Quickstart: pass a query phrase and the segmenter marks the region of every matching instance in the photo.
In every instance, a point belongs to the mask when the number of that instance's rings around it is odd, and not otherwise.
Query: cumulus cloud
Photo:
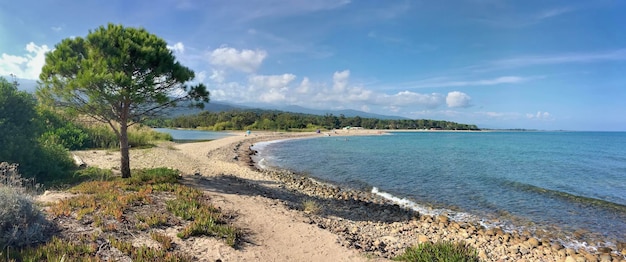
[[[212,72],[211,76],[209,76],[210,79],[215,82],[219,83],[223,83],[225,80],[226,75],[225,71],[221,70],[217,70],[213,69]]]
[[[250,87],[249,92],[256,94],[257,100],[263,102],[272,103],[285,101],[288,97],[290,83],[296,79],[296,76],[292,74],[285,74],[281,75],[256,75],[250,76],[248,80]]]
[[[462,92],[456,91],[452,91],[454,92],[449,92],[446,98],[446,103],[448,107],[453,108],[457,108],[468,107],[470,106],[471,98],[470,96]]]
[[[311,90],[311,85],[310,81],[308,77],[304,77],[304,78],[297,89],[297,92],[301,94],[306,94],[310,92]]]
[[[345,91],[346,87],[347,87],[350,74],[350,70],[346,70],[339,72],[335,72],[333,75],[333,87],[336,91],[341,92]]]
[[[286,87],[297,77],[292,74],[284,74],[282,75],[254,75],[249,77],[249,83],[254,86],[265,88],[273,89]]]
[[[182,42],[178,42],[173,45],[174,46],[166,45],[168,46],[166,47],[174,52],[183,54],[185,50],[184,44]]]
[[[530,113],[527,113],[526,116],[529,119],[544,120],[548,120],[552,118],[551,114],[548,112],[544,112],[538,111],[538,112],[534,114]]]
[[[31,42],[26,45],[25,49],[27,53],[25,55],[19,56],[11,55],[4,53],[0,56],[0,75],[7,75],[14,74],[19,78],[33,80],[38,79],[42,68],[45,63],[45,53],[51,51],[47,45],[39,46]]]
[[[425,94],[417,93],[409,91],[403,91],[393,95],[382,94],[378,99],[378,103],[382,105],[405,106],[417,106],[430,108],[434,108],[439,106],[443,104],[444,98],[442,94],[437,93]]]
[[[244,72],[249,73],[253,73],[261,65],[263,61],[267,56],[267,52],[264,50],[250,50],[248,49],[238,50],[234,48],[226,47],[222,47],[212,51],[209,55],[210,62],[214,65],[227,67]]]

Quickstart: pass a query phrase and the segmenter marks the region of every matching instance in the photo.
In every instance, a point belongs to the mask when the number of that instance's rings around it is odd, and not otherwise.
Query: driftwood
[[[78,156],[74,154],[72,154],[74,162],[78,167],[83,168],[87,167],[87,164]]]

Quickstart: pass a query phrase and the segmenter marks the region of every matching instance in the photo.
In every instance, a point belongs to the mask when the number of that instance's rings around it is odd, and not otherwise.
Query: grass
[[[427,242],[419,244],[418,246],[407,248],[403,254],[393,259],[396,261],[425,262],[480,262],[476,250],[460,242],[454,242],[444,241],[435,243]]]
[[[313,200],[305,200],[302,202],[303,210],[304,212],[310,214],[317,214],[321,212],[322,208],[320,204]]]
[[[75,229],[70,232],[64,232],[41,244],[17,247],[13,246],[2,256],[10,261],[100,261],[101,257],[97,253],[103,242],[109,243],[134,261],[192,261],[192,257],[177,250],[172,238],[159,232],[166,228],[181,224],[182,228],[176,236],[184,240],[191,237],[216,237],[222,239],[229,245],[234,247],[240,237],[240,230],[228,224],[228,220],[219,209],[212,205],[202,191],[178,183],[179,171],[165,168],[154,169],[134,170],[130,179],[123,179],[110,176],[108,172],[96,169],[85,171],[89,177],[98,177],[99,179],[83,182],[67,190],[79,196],[62,200],[48,206],[47,211],[50,217],[65,224],[74,223],[83,229]],[[151,239],[159,243],[159,248],[133,245],[138,236]],[[73,231],[92,232],[86,235],[76,235]]]

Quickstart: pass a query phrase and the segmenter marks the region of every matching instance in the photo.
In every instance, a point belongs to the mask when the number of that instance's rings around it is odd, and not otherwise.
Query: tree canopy
[[[67,109],[72,112],[87,115],[101,122],[106,123],[114,130],[120,141],[122,177],[130,177],[127,128],[131,125],[161,114],[164,109],[175,106],[177,102],[190,100],[208,102],[209,93],[203,83],[192,86],[187,85],[195,76],[193,71],[177,62],[173,52],[167,48],[167,42],[142,28],[125,27],[121,25],[108,24],[90,32],[85,38],[77,37],[65,39],[55,46],[54,50],[46,54],[46,61],[40,76],[41,84],[36,93],[42,102]]]

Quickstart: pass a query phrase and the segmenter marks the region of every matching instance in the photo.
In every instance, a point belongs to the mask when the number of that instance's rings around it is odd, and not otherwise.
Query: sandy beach
[[[463,241],[477,248],[481,259],[488,261],[625,261],[626,250],[599,249],[594,251],[576,250],[565,247],[540,234],[508,233],[496,228],[488,229],[468,223],[451,221],[445,216],[429,217],[401,208],[376,195],[317,182],[312,179],[282,170],[259,170],[252,164],[250,145],[263,141],[328,135],[327,134],[301,133],[254,132],[248,137],[242,132],[229,137],[207,142],[177,144],[169,142],[161,143],[152,148],[131,150],[131,168],[171,167],[181,171],[184,183],[203,189],[217,207],[235,214],[234,224],[246,232],[245,242],[239,249],[233,249],[221,241],[209,238],[202,238],[178,243],[186,253],[191,254],[203,261],[384,261],[400,253],[407,247],[423,242],[444,240]],[[102,150],[74,151],[88,166],[117,169],[119,162],[119,152]],[[340,130],[329,135],[376,135],[381,133],[375,130]],[[302,211],[304,201],[313,201],[319,205],[320,211],[314,214]]]

